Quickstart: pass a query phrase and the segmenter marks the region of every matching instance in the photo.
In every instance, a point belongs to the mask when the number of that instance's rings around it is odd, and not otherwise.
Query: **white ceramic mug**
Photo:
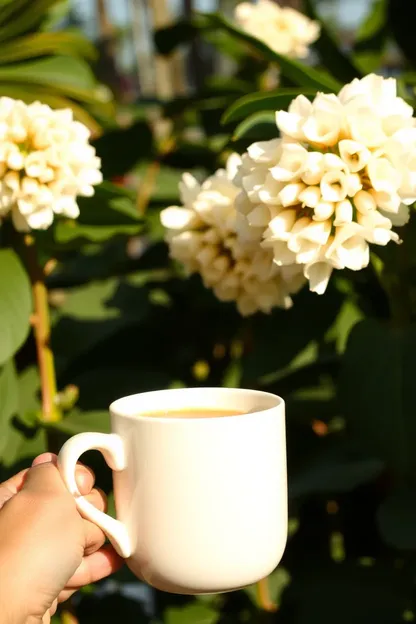
[[[224,592],[240,588],[266,577],[278,564],[285,548],[287,533],[287,487],[284,400],[274,395],[254,390],[219,388],[188,388],[148,392],[119,399],[110,406],[113,434],[81,433],[68,440],[61,449],[58,461],[62,476],[70,492],[75,496],[78,508],[83,516],[100,526],[135,574],[156,588],[173,593],[192,594]],[[114,472],[114,486],[117,520],[96,509],[79,494],[75,479],[75,467],[80,455],[90,449],[99,449]],[[234,410],[242,415],[202,418],[148,416],[149,412],[193,409]]]

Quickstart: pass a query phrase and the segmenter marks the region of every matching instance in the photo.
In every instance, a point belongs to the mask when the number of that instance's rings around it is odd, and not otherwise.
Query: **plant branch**
[[[152,196],[156,182],[161,166],[163,158],[173,150],[175,146],[175,138],[171,136],[167,136],[161,143],[158,157],[148,166],[139,187],[136,204],[139,215],[144,215]]]
[[[39,264],[34,238],[28,235],[24,239],[26,250],[27,269],[31,280],[34,310],[32,318],[32,324],[36,345],[39,370],[41,383],[42,405],[42,422],[58,422],[61,418],[61,412],[57,400],[57,391],[54,359],[50,344],[50,321],[48,295],[43,271]]]

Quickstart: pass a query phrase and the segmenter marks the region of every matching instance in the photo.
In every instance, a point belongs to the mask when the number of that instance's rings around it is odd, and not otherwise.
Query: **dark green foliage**
[[[312,99],[318,91],[335,92],[354,76],[381,70],[387,39],[393,35],[412,66],[415,62],[413,0],[374,0],[349,52],[343,50],[326,24],[316,47],[320,59],[317,67],[282,57],[220,15],[198,15],[160,30],[154,35],[159,52],[166,55],[198,37],[237,63],[232,77],[209,77],[197,92],[160,104],[160,109],[172,122],[175,139],[169,151],[161,153],[149,124],[137,110],[127,128],[113,127],[95,141],[106,179],[92,198],[81,199],[79,220],[58,220],[50,230],[35,235],[42,264],[53,258],[58,262],[46,279],[50,295],[53,351],[55,356],[59,391],[74,383],[80,392],[76,405],[67,405],[62,422],[46,427],[41,423],[40,385],[33,336],[28,337],[31,309],[30,286],[18,254],[3,245],[0,255],[0,480],[22,468],[47,447],[47,434],[58,447],[67,437],[82,430],[109,431],[108,403],[124,394],[180,386],[246,386],[278,393],[286,400],[290,530],[282,565],[269,578],[272,597],[279,609],[273,614],[258,609],[255,587],[225,595],[194,598],[153,592],[153,611],[135,599],[133,583],[139,583],[125,568],[115,576],[115,586],[86,587],[75,603],[79,623],[222,624],[397,624],[416,619],[415,569],[416,529],[416,291],[415,218],[403,230],[403,245],[375,248],[370,267],[357,273],[343,271],[334,276],[324,297],[303,290],[295,296],[293,309],[242,319],[232,304],[220,303],[196,275],[186,280],[169,259],[158,215],[162,207],[179,204],[178,183],[185,169],[202,179],[223,164],[228,150],[243,150],[254,140],[277,137],[274,115],[300,93]],[[97,104],[94,78],[83,59],[95,55],[90,46],[74,34],[42,32],[52,0],[15,0],[0,3],[0,91],[56,103],[82,103],[91,112]],[[83,459],[95,469],[98,485],[111,494],[111,474],[102,457],[92,451]],[[140,194],[149,168],[157,164],[147,208],[138,214],[136,186]],[[262,78],[270,62],[280,67],[281,87],[262,91]],[[409,71],[401,79],[411,103],[414,93],[415,75]],[[113,176],[134,175],[133,191],[116,185]],[[307,0],[304,8],[316,19],[318,2]],[[98,118],[109,116],[108,102],[100,102]],[[136,256],[129,253],[133,236],[142,248]]]

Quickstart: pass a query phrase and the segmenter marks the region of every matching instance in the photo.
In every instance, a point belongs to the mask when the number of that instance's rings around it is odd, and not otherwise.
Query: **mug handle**
[[[85,432],[76,435],[69,439],[62,447],[58,456],[58,466],[63,480],[70,493],[75,497],[77,507],[82,516],[94,523],[103,530],[119,555],[126,559],[132,555],[132,549],[127,530],[124,524],[94,507],[79,491],[76,483],[75,472],[79,457],[88,450],[100,450],[110,468],[114,471],[124,470],[127,466],[126,456],[123,442],[120,436],[114,433],[108,434],[89,432]]]

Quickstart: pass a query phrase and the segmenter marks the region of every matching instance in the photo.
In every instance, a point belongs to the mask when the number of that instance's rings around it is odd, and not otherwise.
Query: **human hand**
[[[104,546],[105,536],[101,529],[89,521],[82,518],[77,510],[73,496],[67,491],[56,466],[56,455],[45,453],[35,459],[30,469],[21,472],[0,485],[0,624],[47,624],[59,604],[83,586],[101,579],[115,571],[122,565],[122,561],[111,546]],[[78,463],[76,474],[79,490],[93,505],[102,511],[106,509],[106,496],[94,487],[94,476],[91,470]]]

